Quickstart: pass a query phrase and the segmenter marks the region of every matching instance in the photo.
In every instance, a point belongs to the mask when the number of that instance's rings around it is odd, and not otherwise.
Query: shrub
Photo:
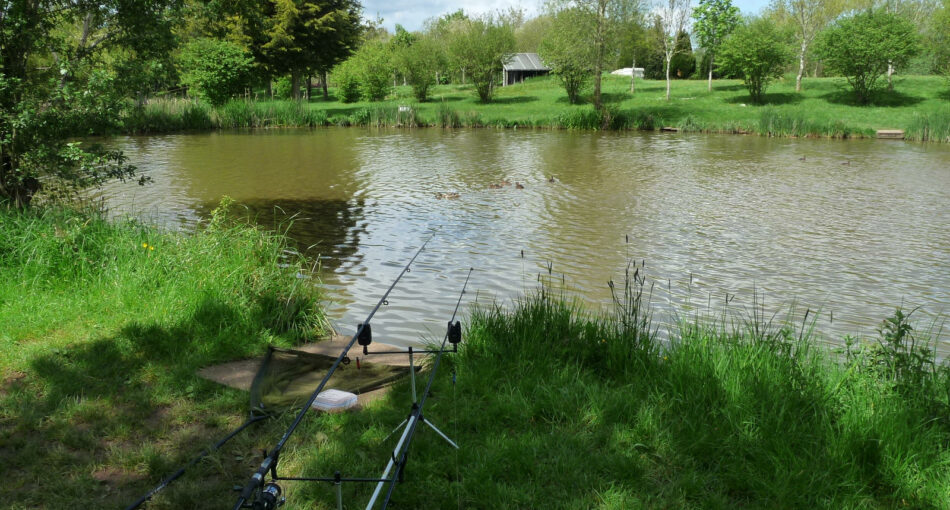
[[[864,12],[839,20],[824,33],[819,45],[818,52],[829,70],[845,76],[855,93],[857,100],[863,104],[870,103],[879,86],[879,79],[890,68],[895,69],[903,67],[919,50],[917,30],[909,20],[882,10]]]
[[[719,53],[723,69],[727,72],[741,76],[753,102],[762,103],[764,91],[770,81],[781,76],[788,58],[788,50],[774,24],[769,20],[762,18],[738,27],[725,41]]]
[[[190,42],[185,46],[179,59],[182,75],[182,83],[197,91],[199,95],[214,105],[224,104],[231,96],[242,91],[250,78],[254,59],[241,47],[231,42],[213,39],[201,38]]]

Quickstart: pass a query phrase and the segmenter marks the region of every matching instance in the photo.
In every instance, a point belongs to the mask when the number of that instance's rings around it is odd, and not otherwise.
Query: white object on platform
[[[320,393],[314,401],[311,407],[316,410],[327,412],[338,412],[352,407],[357,404],[357,395],[344,391],[333,389],[329,389]]]

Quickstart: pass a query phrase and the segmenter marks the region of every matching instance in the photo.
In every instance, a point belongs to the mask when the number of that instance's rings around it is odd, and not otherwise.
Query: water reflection
[[[335,301],[332,310],[344,332],[351,332],[422,241],[437,231],[435,239],[374,321],[374,334],[396,343],[418,342],[420,330],[440,336],[468,267],[476,267],[470,286],[482,301],[510,299],[535,286],[539,275],[564,280],[586,300],[598,306],[609,303],[608,280],[618,279],[630,259],[644,259],[658,300],[695,309],[720,310],[728,294],[737,310],[751,307],[754,295],[773,311],[783,304],[800,303],[797,319],[809,308],[823,310],[818,328],[836,334],[872,334],[877,323],[898,305],[921,306],[920,318],[935,317],[950,304],[950,152],[948,146],[858,141],[770,139],[761,137],[531,131],[318,129],[239,132],[119,139],[117,143],[157,184],[144,190],[115,184],[103,192],[110,206],[173,223],[190,223],[204,216],[224,194],[235,198],[263,226],[287,225],[300,248],[323,255],[323,277]],[[524,189],[488,187],[504,180],[523,183]],[[437,193],[458,192],[458,200],[439,200]]]

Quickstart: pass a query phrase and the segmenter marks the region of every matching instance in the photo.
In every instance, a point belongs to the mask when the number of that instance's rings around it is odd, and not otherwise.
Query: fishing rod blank
[[[165,488],[181,476],[189,468],[211,453],[218,450],[226,443],[249,426],[269,416],[261,413],[250,417],[241,425],[216,443],[211,447],[203,451],[197,456],[163,480],[146,494],[127,507],[126,510],[134,510],[150,499],[157,493]]]
[[[264,459],[259,467],[243,490],[233,509],[237,510],[243,507],[252,497],[256,489],[262,487],[259,504],[254,506],[266,509],[275,508],[281,503],[279,486],[272,483],[262,488],[267,472],[271,473],[272,478],[277,478],[277,465],[282,448],[299,425],[318,396],[322,391],[331,376],[347,356],[348,351],[359,340],[362,346],[364,339],[370,336],[370,322],[375,314],[383,304],[387,302],[386,299],[418,256],[435,235],[435,233],[424,242],[405,266],[383,295],[334,362],[325,376],[304,405],[291,425],[268,456]]]
[[[411,411],[403,433],[393,452],[368,504],[366,510],[372,509],[384,485],[388,481],[390,485],[383,503],[383,510],[387,507],[397,481],[401,481],[408,454],[409,447],[419,422],[425,423],[457,450],[459,446],[430,422],[424,418],[422,411],[431,389],[447,342],[457,345],[461,338],[461,324],[455,320],[462,298],[474,268],[470,268],[441,345],[437,352],[425,389],[419,402],[413,402]],[[389,472],[395,464],[396,469],[392,477],[388,478]]]

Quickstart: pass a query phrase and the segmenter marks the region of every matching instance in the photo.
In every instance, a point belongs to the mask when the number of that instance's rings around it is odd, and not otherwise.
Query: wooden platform
[[[904,130],[890,129],[886,129],[882,130],[876,130],[876,137],[879,139],[893,139],[902,140],[905,138],[905,134]]]
[[[252,382],[259,369],[264,357],[235,361],[207,367],[198,370],[197,375],[202,378],[244,391],[249,391]],[[294,349],[333,357],[337,357],[350,340],[349,336],[336,335],[327,340],[295,347]],[[408,355],[398,354],[381,354],[364,357],[362,347],[357,344],[349,351],[348,356],[355,362],[356,358],[365,359],[373,363],[409,367]],[[358,401],[360,406],[382,397],[389,389],[389,385],[382,388],[358,395]],[[405,348],[377,342],[373,342],[369,347],[369,352],[382,351],[405,350]],[[422,356],[416,356],[415,361],[417,368],[422,363]]]

